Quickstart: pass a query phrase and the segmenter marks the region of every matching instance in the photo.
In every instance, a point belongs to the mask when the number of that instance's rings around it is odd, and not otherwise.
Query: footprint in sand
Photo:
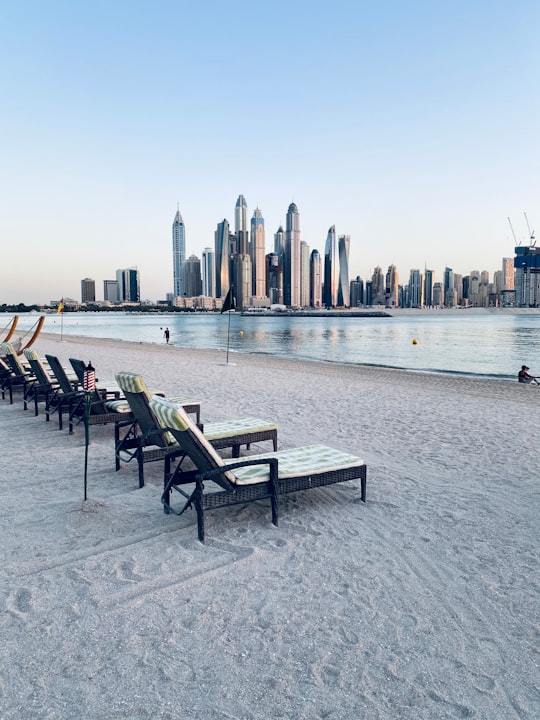
[[[20,588],[15,594],[11,594],[7,599],[6,604],[8,610],[22,619],[26,619],[26,615],[31,611],[31,600],[32,596],[30,591],[26,588]]]

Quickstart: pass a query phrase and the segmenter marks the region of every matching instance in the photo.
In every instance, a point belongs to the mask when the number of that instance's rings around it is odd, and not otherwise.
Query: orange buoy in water
[[[413,346],[414,345],[417,345],[418,343],[418,341],[415,337],[412,341]]]

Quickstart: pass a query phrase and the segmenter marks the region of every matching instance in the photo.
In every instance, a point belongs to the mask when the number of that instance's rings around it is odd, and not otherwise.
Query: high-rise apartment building
[[[425,269],[424,274],[424,305],[427,307],[431,307],[435,304],[433,298],[433,289],[435,274],[433,270]]]
[[[385,278],[381,267],[377,266],[374,270],[371,281],[370,296],[371,294],[369,305],[384,305],[386,301],[385,292]]]
[[[389,307],[399,307],[399,299],[398,295],[399,289],[399,275],[396,266],[392,264],[389,267],[386,275],[385,284],[385,305]]]
[[[256,298],[261,298],[266,297],[266,265],[265,242],[265,229],[264,220],[260,209],[256,207],[251,222],[250,252],[252,268],[252,295]]]
[[[364,303],[364,284],[360,276],[358,276],[350,282],[350,307],[361,307]]]
[[[215,293],[216,298],[225,298],[229,289],[230,284],[229,267],[229,223],[225,218],[221,223],[218,223],[215,233]]]
[[[109,302],[114,304],[119,302],[119,286],[117,280],[104,280],[104,301]]]
[[[269,253],[266,257],[266,294],[270,301],[271,305],[276,304],[283,305],[283,267],[280,262],[280,256],[276,253]]]
[[[190,298],[199,297],[202,293],[201,264],[199,258],[192,254],[186,261],[184,266],[185,282],[185,296]]]
[[[243,308],[249,307],[252,287],[252,278],[251,257],[246,253],[236,255],[235,262],[235,272],[234,293],[236,300],[236,307]]]
[[[308,307],[310,304],[310,248],[306,241],[301,241],[300,246],[300,307]]]
[[[502,259],[502,291],[515,290],[515,277],[514,258],[507,258]]]
[[[322,296],[323,274],[322,260],[318,250],[314,249],[311,253],[310,264],[310,306],[316,308],[322,307]]]
[[[349,263],[350,235],[341,235],[338,239],[339,276],[338,281],[338,305],[341,307],[349,307],[350,305]]]
[[[95,292],[95,280],[88,278],[86,278],[81,281],[81,303],[92,303],[96,301]]]
[[[185,284],[185,278],[184,267],[186,255],[185,236],[185,226],[178,207],[172,226],[173,263],[173,296],[184,296],[186,291]]]
[[[286,217],[285,243],[284,278],[284,301],[286,305],[293,307],[298,307],[300,303],[300,221],[298,209],[295,203],[290,203]]]
[[[119,302],[125,302],[136,303],[140,302],[140,282],[139,271],[135,268],[129,268],[127,269],[120,269],[116,271],[116,277],[118,285],[119,295]]]
[[[515,248],[514,268],[515,266],[515,303],[516,307],[540,307],[540,247],[532,246],[519,246]]]
[[[324,268],[323,303],[327,308],[338,306],[338,294],[339,272],[338,254],[335,229],[333,224],[328,231],[325,245]]]
[[[421,308],[424,304],[424,290],[423,275],[419,269],[411,269],[409,280],[409,287],[408,306],[412,308]]]
[[[274,235],[274,253],[278,255],[279,263],[283,266],[285,258],[285,233],[282,226],[280,226]]]
[[[215,287],[215,254],[212,248],[207,247],[203,250],[202,257],[201,271],[202,277],[202,295],[209,297],[216,298]]]
[[[236,246],[235,250],[230,254],[241,255],[247,254],[249,250],[249,238],[247,216],[247,203],[243,195],[239,195],[235,208],[235,226]]]
[[[452,268],[446,267],[444,271],[444,293],[443,304],[447,307],[453,307],[456,305],[454,283],[453,272]]]

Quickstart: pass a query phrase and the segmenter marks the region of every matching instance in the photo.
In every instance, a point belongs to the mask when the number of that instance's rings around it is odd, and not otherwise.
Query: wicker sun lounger
[[[116,468],[119,469],[120,461],[129,462],[134,456],[137,460],[139,475],[139,486],[144,487],[144,463],[165,460],[168,464],[177,457],[184,455],[183,449],[169,433],[164,433],[157,417],[149,404],[153,396],[141,375],[129,372],[118,372],[116,376],[116,380],[130,406],[136,421],[133,430],[122,439],[116,451]],[[258,442],[269,441],[273,443],[273,449],[277,450],[277,426],[264,420],[252,417],[226,421],[207,423],[204,427],[205,436],[215,449],[232,448],[233,457],[238,457],[242,446]],[[195,415],[197,425],[202,429],[200,422],[200,403],[190,399],[178,397],[167,399],[175,405],[180,405],[185,413]]]
[[[225,460],[221,458],[201,431],[182,409],[162,398],[155,397],[150,401],[150,405],[160,422],[182,447],[186,456],[195,465],[195,470],[183,469],[181,460],[173,472],[165,467],[162,501],[165,512],[179,515],[194,505],[197,515],[199,541],[205,542],[204,513],[209,510],[268,498],[271,502],[273,524],[278,525],[278,499],[280,495],[356,479],[361,481],[361,500],[366,502],[366,465],[358,457],[319,445],[304,447],[261,455],[249,456],[242,460]],[[182,508],[176,509],[171,503],[171,494],[175,490],[186,500]],[[208,480],[215,484],[217,490],[208,489]],[[192,486],[187,492],[184,486]]]

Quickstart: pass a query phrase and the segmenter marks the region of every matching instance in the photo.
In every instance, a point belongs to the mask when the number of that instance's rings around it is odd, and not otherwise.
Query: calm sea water
[[[529,365],[533,374],[540,374],[540,313],[517,314],[502,312],[474,314],[465,310],[381,318],[334,318],[248,317],[234,314],[230,318],[229,351],[233,353],[254,353],[315,360],[514,380],[522,363]],[[67,313],[62,316],[48,314],[42,332],[148,342],[163,343],[163,329],[169,327],[172,344],[193,348],[227,349],[229,315],[192,314]],[[30,328],[37,319],[35,315],[21,315],[18,328],[22,330]],[[0,315],[0,332],[12,315]]]

